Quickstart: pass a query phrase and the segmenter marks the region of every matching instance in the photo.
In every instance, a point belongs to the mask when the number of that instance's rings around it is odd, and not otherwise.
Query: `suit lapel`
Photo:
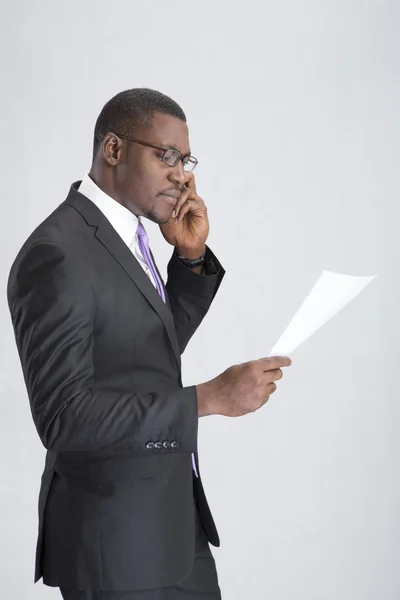
[[[96,227],[95,236],[99,242],[105,247],[124,270],[159,316],[163,323],[170,341],[180,371],[181,367],[181,358],[177,340],[174,321],[168,296],[164,286],[167,304],[162,299],[156,289],[131,251],[111,225],[108,220],[96,205],[84,195],[78,192],[79,181],[73,183],[67,198],[64,203],[76,209],[84,218],[88,225]],[[161,275],[156,267],[158,273],[162,282]]]

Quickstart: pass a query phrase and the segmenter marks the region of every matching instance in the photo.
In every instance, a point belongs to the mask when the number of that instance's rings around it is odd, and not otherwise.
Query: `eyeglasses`
[[[121,138],[149,147],[157,149],[163,151],[162,160],[165,164],[171,167],[175,167],[181,160],[183,163],[184,171],[189,172],[193,171],[198,163],[197,159],[195,157],[188,155],[183,156],[179,151],[171,148],[166,149],[131,137],[114,132],[116,136],[117,135]]]

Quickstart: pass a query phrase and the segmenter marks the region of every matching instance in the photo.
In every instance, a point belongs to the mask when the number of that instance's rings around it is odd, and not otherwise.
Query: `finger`
[[[260,405],[263,406],[267,403],[267,400],[268,402],[270,396],[268,395],[267,395],[264,400],[262,404]]]
[[[268,371],[280,368],[281,367],[286,367],[292,365],[292,360],[288,357],[276,356],[278,357],[271,357],[263,358],[258,361],[260,365],[264,371]]]
[[[192,190],[195,194],[196,192],[196,187],[195,176],[193,172],[188,172],[187,174],[186,172],[185,185],[185,186]]]
[[[181,209],[176,219],[176,222],[180,222],[188,212],[192,212],[201,211],[201,205],[202,203],[197,200],[192,199],[188,199]]]
[[[270,384],[268,385],[272,387],[266,387],[264,394],[265,393],[264,399],[260,407],[267,403],[267,402],[272,394],[275,392],[277,386],[273,387],[276,384]]]
[[[274,382],[270,382],[266,387],[265,393],[269,396],[276,391],[277,387],[277,386]]]
[[[191,209],[191,200],[187,200],[185,204],[182,207],[177,215],[176,219],[176,223],[179,223],[184,217]]]
[[[276,370],[265,371],[266,375],[265,376],[269,382],[277,381],[283,378],[283,373],[281,369],[274,369]]]
[[[193,211],[195,207],[196,201],[189,199],[188,199],[179,212],[179,213],[176,220],[178,222],[180,222],[188,212]]]
[[[181,194],[178,199],[178,201],[174,208],[174,209],[172,213],[172,217],[174,218],[178,215],[181,208],[185,203],[186,202],[191,191],[188,187]]]

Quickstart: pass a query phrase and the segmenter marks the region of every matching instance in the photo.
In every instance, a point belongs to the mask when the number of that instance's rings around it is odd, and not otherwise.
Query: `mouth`
[[[174,206],[176,205],[178,196],[166,194],[167,193],[163,193],[161,194],[168,203]]]

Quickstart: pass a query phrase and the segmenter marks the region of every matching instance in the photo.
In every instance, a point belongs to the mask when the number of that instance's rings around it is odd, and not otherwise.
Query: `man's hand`
[[[207,208],[203,200],[197,195],[194,174],[191,172],[186,174],[187,176],[185,186],[174,209],[175,213],[168,222],[159,226],[162,233],[167,242],[176,247],[178,253],[186,258],[197,258],[202,255],[205,250],[205,245],[209,232],[209,224],[207,212]]]
[[[283,378],[283,373],[280,367],[291,366],[291,359],[287,357],[269,357],[232,366],[212,380],[203,384],[196,386],[198,397],[199,416],[204,416],[214,414],[233,417],[241,416],[259,409],[268,401],[270,395],[275,392],[277,385],[273,382]]]

